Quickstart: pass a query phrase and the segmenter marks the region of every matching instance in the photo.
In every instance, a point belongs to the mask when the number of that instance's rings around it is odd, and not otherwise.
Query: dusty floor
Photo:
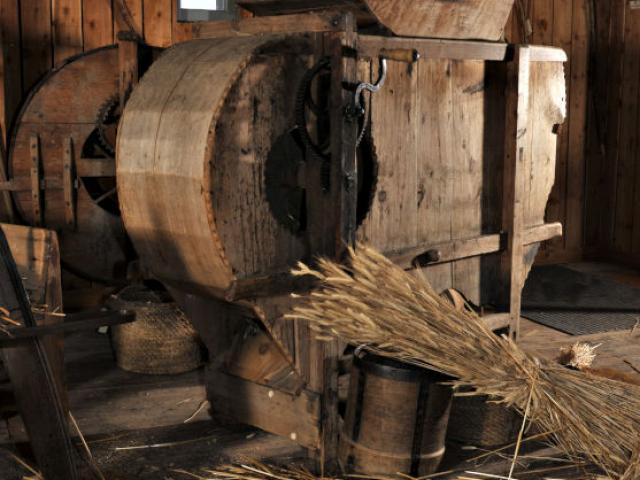
[[[89,444],[97,464],[107,480],[151,479],[172,480],[189,479],[177,469],[196,473],[233,459],[250,458],[272,460],[286,464],[310,463],[306,453],[287,439],[279,438],[242,425],[223,425],[211,419],[208,408],[200,408],[206,397],[201,370],[178,376],[160,377],[126,373],[116,368],[107,337],[93,332],[74,335],[68,338],[66,359],[71,408]],[[611,367],[636,376],[640,382],[640,347],[640,329],[632,335],[628,332],[601,334],[584,339],[602,344],[596,366]],[[520,458],[515,479],[548,478],[588,478],[584,471],[573,472],[560,460],[547,460],[557,454],[544,445],[532,443],[528,454]],[[0,480],[21,479],[29,473],[10,456],[10,450],[28,459],[27,449],[13,444],[27,441],[19,422],[14,418],[9,423],[0,421]],[[484,452],[451,445],[443,468],[499,475],[509,473],[511,448],[469,464],[461,463],[461,459],[476,456]],[[578,339],[523,319],[522,346],[541,356],[553,359],[560,347],[574,342]],[[640,285],[640,276],[637,272],[604,264],[579,264],[574,267],[609,276],[619,281]],[[459,478],[459,471],[439,478]],[[0,394],[9,387],[0,380]],[[482,478],[467,474],[461,473],[469,478]],[[185,423],[198,410],[197,415]]]

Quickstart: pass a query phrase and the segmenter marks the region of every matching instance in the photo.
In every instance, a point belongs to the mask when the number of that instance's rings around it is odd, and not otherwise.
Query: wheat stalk
[[[475,395],[484,395],[524,412],[529,402],[529,417],[543,431],[554,432],[551,439],[570,459],[587,459],[602,468],[611,479],[629,479],[628,472],[637,462],[638,433],[640,429],[640,388],[565,368],[555,363],[541,361],[528,354],[509,338],[496,336],[473,311],[460,311],[439,295],[421,275],[407,273],[376,251],[362,244],[354,249],[349,250],[348,266],[324,259],[319,260],[316,270],[301,263],[293,274],[316,277],[319,281],[318,289],[299,299],[299,303],[286,318],[307,320],[320,337],[335,336],[356,345],[363,345],[374,353],[435,370],[456,378],[453,386],[474,388]]]

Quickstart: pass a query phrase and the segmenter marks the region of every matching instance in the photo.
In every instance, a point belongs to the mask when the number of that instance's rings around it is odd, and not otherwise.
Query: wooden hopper
[[[371,17],[395,34],[401,36],[426,37],[438,38],[499,40],[502,36],[503,32],[515,0],[354,0],[238,0],[239,5],[259,15],[268,15],[293,13],[331,8],[355,11],[362,23],[368,24]]]

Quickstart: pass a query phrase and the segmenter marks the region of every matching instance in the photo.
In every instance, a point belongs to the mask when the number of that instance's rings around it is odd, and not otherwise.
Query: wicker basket
[[[112,327],[111,338],[118,366],[124,370],[143,374],[175,374],[187,372],[196,369],[202,364],[203,358],[202,348],[197,333],[184,313],[172,302],[159,293],[141,286],[130,286],[110,298],[107,304],[110,308],[120,310],[130,310],[136,312],[136,322]]]
[[[453,403],[449,424],[448,439],[466,445],[488,448],[502,446],[515,441],[523,418],[514,410],[499,404],[488,402],[486,397],[477,397],[455,397]]]

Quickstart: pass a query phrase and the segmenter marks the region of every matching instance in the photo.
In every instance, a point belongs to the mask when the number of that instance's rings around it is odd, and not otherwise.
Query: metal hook
[[[365,112],[362,102],[362,94],[364,91],[368,91],[372,93],[376,93],[384,86],[387,76],[387,59],[381,56],[380,59],[380,74],[376,83],[374,84],[364,82],[359,84],[356,89],[354,100],[354,111],[357,115],[361,115]]]

